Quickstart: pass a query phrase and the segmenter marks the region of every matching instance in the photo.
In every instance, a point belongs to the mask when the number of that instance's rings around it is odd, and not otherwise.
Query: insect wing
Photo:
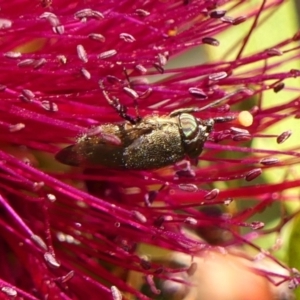
[[[78,153],[77,153],[74,145],[71,145],[59,151],[55,156],[56,160],[64,164],[72,166],[79,166],[81,161],[79,156]]]
[[[119,146],[103,143],[97,143],[99,144],[89,145],[84,147],[80,147],[79,154],[82,159],[82,165],[84,165],[93,168],[101,167],[122,168],[124,167],[123,156],[124,148],[123,146]]]
[[[125,168],[138,170],[145,169],[157,169],[171,164],[183,158],[185,153],[182,144],[181,138],[178,127],[176,124],[169,122],[157,127],[152,130],[142,134],[132,142],[129,146],[124,149],[123,159],[124,159]]]

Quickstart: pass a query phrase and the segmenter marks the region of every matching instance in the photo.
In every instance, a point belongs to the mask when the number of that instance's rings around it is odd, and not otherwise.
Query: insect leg
[[[127,107],[121,104],[118,98],[113,96],[114,97],[110,98],[107,92],[103,90],[104,91],[102,91],[105,98],[108,102],[118,113],[122,118],[128,121],[132,124],[135,124],[140,120],[135,118],[127,114]]]
[[[132,84],[131,82],[126,68],[124,66],[123,70],[126,79],[128,83],[129,88],[124,88],[125,91],[132,96],[134,103],[135,110],[136,114],[136,122],[140,121],[142,119],[139,112],[138,104],[137,100],[139,97],[138,93],[132,88]]]

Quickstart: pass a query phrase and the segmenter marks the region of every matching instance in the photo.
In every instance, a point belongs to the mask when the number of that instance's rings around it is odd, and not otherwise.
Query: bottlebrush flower
[[[195,264],[176,267],[165,259],[155,260],[149,256],[160,251],[185,253],[191,257],[202,257],[212,250],[243,257],[249,262],[263,256],[276,263],[289,273],[282,273],[251,266],[251,271],[277,284],[287,282],[294,286],[298,284],[298,271],[284,266],[277,258],[257,245],[255,240],[270,233],[280,233],[283,227],[297,212],[288,215],[282,207],[281,225],[266,229],[258,214],[274,204],[283,206],[287,200],[296,200],[293,195],[285,192],[300,184],[296,177],[270,181],[262,175],[299,164],[299,146],[283,149],[281,145],[291,134],[290,128],[280,131],[275,128],[279,122],[299,115],[299,94],[291,99],[280,90],[300,92],[290,86],[291,79],[298,80],[300,73],[295,63],[299,60],[299,33],[265,49],[246,55],[245,48],[262,21],[266,21],[265,13],[271,14],[284,3],[280,0],[261,1],[260,7],[244,8],[243,3],[230,0],[156,1],[33,1],[15,0],[1,2],[0,21],[1,52],[0,95],[0,148],[1,256],[0,288],[4,295],[26,299],[119,299],[123,297],[145,299],[159,298],[165,291],[156,286],[157,280],[164,284],[171,279],[189,286],[189,278],[172,276],[183,273],[190,277]],[[219,99],[224,99],[217,105],[191,114],[202,119],[212,118],[224,122],[215,124],[198,162],[185,160],[157,170],[120,170],[107,167],[66,167],[55,160],[55,154],[64,147],[73,144],[87,134],[99,134],[98,125],[124,122],[110,101],[120,106],[133,118],[168,114],[177,109],[189,107],[204,107]],[[192,66],[169,67],[177,56],[199,46],[223,48],[216,36],[244,22],[252,22],[242,41],[236,44],[229,40],[223,41],[238,50],[235,58],[205,62],[195,59]],[[276,148],[254,148],[252,142],[257,140],[278,141]],[[235,253],[241,245],[248,245],[257,252],[255,258],[245,252]],[[274,92],[272,105],[265,107],[266,94]],[[106,143],[119,144],[118,138],[112,134],[105,139]],[[239,206],[244,200],[254,200],[252,206]],[[277,69],[291,62],[296,68]],[[137,272],[141,281],[129,279]],[[141,290],[142,285],[148,286],[148,291]],[[273,133],[265,132],[271,128]]]

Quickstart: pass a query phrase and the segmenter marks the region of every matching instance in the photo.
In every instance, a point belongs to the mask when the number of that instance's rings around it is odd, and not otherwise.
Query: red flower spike
[[[260,24],[261,15],[268,16],[282,5],[282,0],[261,1],[261,5],[246,10],[242,1],[236,3],[231,0],[189,1],[131,1],[34,1],[2,1],[0,15],[0,178],[0,202],[1,206],[0,235],[1,266],[0,281],[2,297],[20,297],[24,299],[92,299],[99,298],[119,300],[134,297],[140,299],[171,298],[169,291],[187,294],[193,291],[194,282],[206,282],[206,278],[216,278],[213,267],[203,273],[203,259],[216,267],[214,257],[228,270],[224,257],[231,257],[226,261],[242,267],[236,278],[254,278],[267,279],[276,285],[286,282],[293,288],[298,285],[297,275],[272,255],[256,245],[256,238],[279,232],[296,214],[289,215],[282,208],[278,227],[270,228],[260,214],[274,204],[294,200],[291,195],[283,192],[300,185],[298,178],[268,183],[265,173],[279,167],[298,166],[300,159],[299,146],[281,148],[281,144],[291,137],[292,128],[286,128],[282,134],[275,126],[289,117],[299,117],[299,96],[279,102],[291,88],[288,79],[298,79],[300,72],[296,69],[276,69],[280,65],[299,61],[298,33],[265,49],[246,55],[244,49]],[[196,59],[191,66],[173,67],[174,58],[196,46],[219,46],[233,42],[217,35],[250,20],[252,26],[239,44],[231,45],[238,53],[235,58],[203,63]],[[154,132],[160,136],[147,144],[146,150],[158,149],[155,167],[125,170],[120,162],[132,146],[129,158],[138,157],[139,145]],[[182,155],[177,156],[164,143],[170,136],[167,126],[173,128]],[[251,144],[256,138],[279,143],[275,149],[255,149]],[[166,250],[168,258],[154,260],[141,245]],[[254,263],[261,258],[268,259],[282,270],[272,271]],[[92,155],[100,160],[109,156],[107,164],[84,164]],[[275,101],[265,109],[265,94],[272,91]],[[168,260],[174,253],[180,253],[180,265]],[[240,248],[246,244],[256,251],[255,257]],[[240,283],[231,298],[240,298]],[[145,167],[148,157],[135,159]],[[249,199],[254,202],[250,206],[238,204]],[[76,167],[66,166],[57,161],[72,165],[80,165]],[[110,161],[117,155],[115,165]],[[101,150],[94,155],[94,147]],[[271,127],[273,134],[265,133]],[[271,294],[269,284],[266,296]]]

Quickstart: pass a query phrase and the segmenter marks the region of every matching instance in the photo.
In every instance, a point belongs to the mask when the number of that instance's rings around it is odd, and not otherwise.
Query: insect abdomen
[[[181,138],[177,124],[170,123],[162,125],[163,128],[157,129],[147,134],[145,134],[136,139],[132,144],[125,148],[123,153],[124,167],[127,169],[151,169],[160,168],[174,163],[184,158],[185,154]]]

